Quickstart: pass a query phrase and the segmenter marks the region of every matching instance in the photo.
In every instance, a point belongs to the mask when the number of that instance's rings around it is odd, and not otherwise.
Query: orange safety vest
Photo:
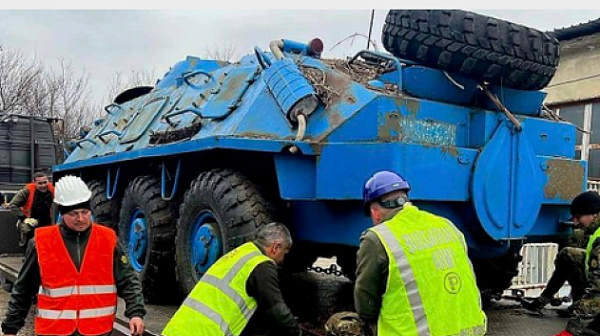
[[[110,333],[113,329],[117,305],[117,293],[113,270],[113,257],[117,239],[116,235],[113,230],[94,223],[79,271],[75,267],[60,233],[58,225],[40,228],[35,231],[35,240],[41,277],[41,281],[38,297],[38,308],[35,320],[35,329],[36,335],[72,335],[77,329],[81,335],[98,335]]]
[[[34,195],[36,191],[36,187],[35,183],[30,183],[25,186],[29,190],[29,194],[26,202],[24,206],[21,207],[21,211],[28,217],[30,217],[34,199]],[[54,198],[54,191],[55,189],[52,183],[48,182],[48,188],[52,195],[52,198]]]

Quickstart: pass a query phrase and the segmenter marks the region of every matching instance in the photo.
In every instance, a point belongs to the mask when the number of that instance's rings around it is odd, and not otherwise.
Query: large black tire
[[[94,221],[97,223],[117,230],[119,219],[119,210],[121,201],[119,197],[114,197],[109,200],[106,195],[106,187],[104,182],[100,180],[93,180],[88,182],[88,186],[92,193],[90,203],[92,212],[94,216]]]
[[[337,263],[341,268],[343,273],[350,281],[356,281],[357,257],[358,248],[354,247],[345,247],[340,249],[337,255]]]
[[[129,254],[129,237],[130,225],[133,215],[142,213],[145,220],[147,232],[147,245],[146,252],[139,265],[144,267],[137,272],[142,284],[144,296],[147,302],[156,303],[172,302],[175,297],[176,290],[174,261],[174,249],[175,225],[177,218],[178,203],[163,200],[161,196],[161,182],[156,176],[139,176],[130,183],[125,191],[121,207],[119,225],[119,239],[132,264],[136,263]]]
[[[456,10],[389,10],[383,30],[382,39],[384,47],[393,55],[431,67],[445,70],[467,76],[479,81],[483,81],[521,90],[538,90],[546,87],[554,75],[559,62],[559,43],[555,38],[543,32],[517,24],[466,11]]]
[[[508,252],[503,256],[490,259],[481,259],[471,258],[476,276],[478,287],[483,295],[483,299],[487,302],[490,297],[494,297],[500,294],[512,285],[512,279],[518,275],[518,265],[522,258],[520,254],[521,245],[519,244],[510,248]]]
[[[238,172],[227,169],[214,169],[200,174],[191,184],[185,195],[180,208],[180,216],[177,223],[176,252],[178,282],[182,293],[186,295],[190,292],[201,275],[197,270],[192,267],[192,255],[191,238],[195,226],[200,215],[209,212],[216,222],[213,226],[213,231],[222,241],[222,251],[216,251],[218,256],[231,250],[238,246],[255,238],[256,230],[261,226],[274,220],[274,208],[258,187],[243,175]]]
[[[313,265],[318,258],[318,251],[314,249],[314,247],[309,244],[301,242],[294,242],[293,246],[289,253],[285,257],[282,267],[282,271],[290,273],[297,273],[306,272],[308,268]]]

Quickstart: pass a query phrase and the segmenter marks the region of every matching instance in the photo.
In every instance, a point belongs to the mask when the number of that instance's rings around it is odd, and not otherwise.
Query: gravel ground
[[[19,331],[18,336],[34,336],[33,307],[29,314],[26,320],[25,326]],[[6,292],[5,290],[0,288],[0,318],[3,320],[5,316],[7,308],[7,304],[11,293]]]

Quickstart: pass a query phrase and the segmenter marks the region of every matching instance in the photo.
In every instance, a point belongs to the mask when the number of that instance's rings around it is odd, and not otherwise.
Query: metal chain
[[[336,264],[332,264],[328,267],[330,268],[325,268],[318,266],[314,267],[310,265],[307,269],[308,271],[312,271],[316,273],[322,273],[330,275],[341,276],[339,277],[344,276],[343,272],[338,267]]]

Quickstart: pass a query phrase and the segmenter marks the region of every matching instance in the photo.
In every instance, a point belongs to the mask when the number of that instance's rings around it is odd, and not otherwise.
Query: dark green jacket
[[[586,249],[590,237],[594,234],[596,230],[600,228],[600,217],[587,228],[577,228],[573,230],[573,234],[569,237],[564,247],[574,247],[579,248]]]
[[[298,324],[290,310],[284,301],[280,289],[279,282],[278,269],[275,263],[271,262],[263,262],[257,266],[250,275],[246,284],[246,290],[249,296],[253,297],[257,302],[257,311],[250,320],[248,325],[240,336],[246,336],[259,334],[263,334],[267,328],[269,335],[286,336],[299,336],[302,334]],[[259,247],[263,253],[265,252]]]
[[[46,226],[52,224],[51,215],[51,211],[53,203],[53,196],[50,191],[40,192],[36,188],[30,214],[30,217],[38,220],[40,226]],[[20,208],[26,204],[30,192],[28,188],[23,188],[13,197],[9,205],[9,209],[11,209],[19,219],[27,218]]]
[[[369,324],[376,323],[378,318],[382,303],[383,296],[386,289],[389,272],[389,260],[384,247],[378,237],[374,232],[367,230],[361,235],[359,249],[357,255],[357,265],[354,298],[355,308],[360,317]],[[401,209],[401,208],[389,214],[384,220],[384,222],[393,218]]]
[[[371,231],[365,231],[360,239],[360,245],[357,256],[357,264],[356,279],[354,295],[355,308],[360,317],[367,322],[376,322],[378,318],[382,303],[383,296],[385,292],[389,271],[389,259],[382,244],[376,234]]]
[[[15,282],[8,305],[8,311],[2,325],[2,331],[6,334],[16,334],[18,330],[22,328],[32,303],[32,299],[39,289],[41,279],[37,251],[33,238],[28,245],[24,263]],[[122,248],[117,241],[114,253],[113,267],[118,296],[124,298],[126,305],[125,316],[129,318],[136,317],[144,317],[146,313],[141,285]],[[91,228],[83,232],[77,232],[69,229],[64,225],[60,225],[60,231],[68,251],[75,266],[79,271],[91,232]],[[77,331],[74,335],[78,335]]]

